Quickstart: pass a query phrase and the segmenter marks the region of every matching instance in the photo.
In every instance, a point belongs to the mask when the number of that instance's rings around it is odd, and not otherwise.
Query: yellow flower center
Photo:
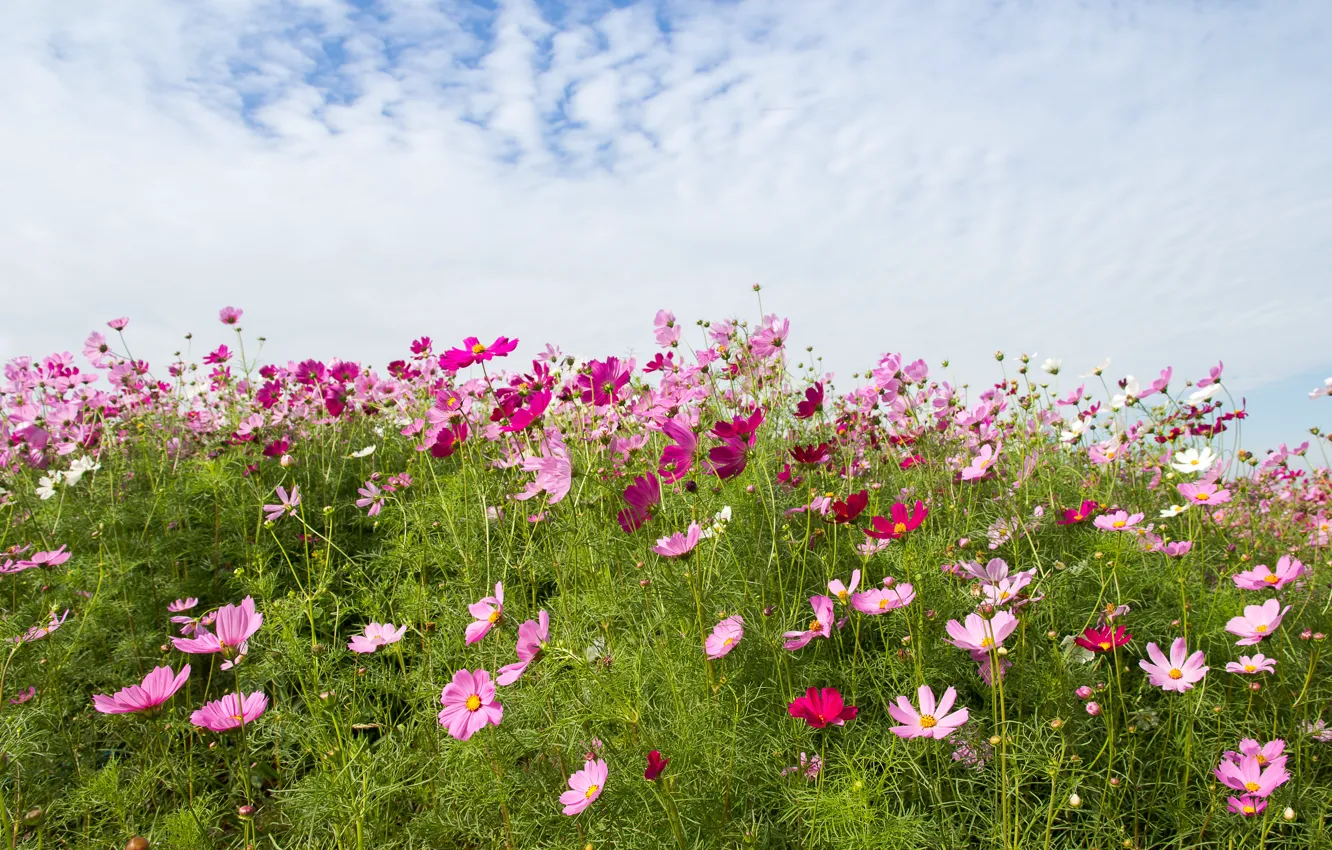
[[[921,715],[919,722],[919,725],[923,728],[927,729],[937,726],[937,719],[931,715]]]
[[[590,799],[594,797],[598,792],[600,790],[598,785],[593,784],[588,787],[585,793],[585,798]]]
[[[1114,528],[1123,528],[1127,525],[1126,521],[1122,520],[1117,520],[1112,523]]]
[[[1007,599],[1012,595],[1007,591],[1001,591],[998,598],[1002,601]]]
[[[1195,466],[1199,465],[1200,461],[1200,460],[1196,459],[1192,459],[1189,461],[1190,465]]]
[[[810,631],[817,631],[821,629],[822,623],[817,619],[810,621],[808,629]]]
[[[1168,673],[1169,678],[1173,680],[1177,680],[1182,679],[1183,673],[1180,669],[1176,668],[1172,668]]]
[[[1242,806],[1242,812],[1246,815],[1252,815],[1256,813],[1256,810],[1254,806],[1250,804],[1246,804]]]
[[[734,642],[734,638],[728,637],[723,642],[723,647],[732,645]]]
[[[484,345],[479,343],[475,343],[471,348],[473,354],[478,354],[482,353],[486,350]]]
[[[880,599],[878,605],[879,610],[884,610],[888,607],[889,603],[887,599]]]
[[[481,700],[479,696],[475,694],[468,697],[465,703],[465,706],[468,711],[475,712],[481,707]]]
[[[907,529],[905,523],[899,522],[894,524],[894,532],[900,534],[905,533]]]
[[[501,617],[501,612],[497,609],[489,614],[487,620],[492,624],[496,623]]]
[[[1200,492],[1194,495],[1197,501],[1207,501],[1210,495],[1204,492]]]
[[[1107,641],[1102,641],[1098,643],[1099,648],[1103,651],[1108,651],[1113,648],[1111,642]]]
[[[1262,579],[1265,583],[1272,584],[1276,584],[1279,580],[1279,576],[1270,573]]]
[[[1244,664],[1243,669],[1248,673],[1252,673],[1256,671],[1256,665],[1250,664]]]
[[[848,590],[841,590],[836,592],[838,597],[844,604],[847,600],[848,596]]]
[[[981,644],[980,644],[982,648],[988,648],[994,646],[994,639],[990,637],[986,637],[982,639]]]
[[[1260,633],[1264,633],[1268,631],[1268,626],[1264,624],[1260,624],[1254,627],[1255,632]]]
[[[1259,788],[1259,783],[1250,781],[1245,783],[1245,789],[1250,792],[1256,792]]]
[[[243,717],[239,713],[235,715],[231,715],[231,719],[232,719],[238,723],[243,723]]]
[[[1267,759],[1265,755],[1259,752],[1255,757],[1258,764],[1263,765],[1267,764]]]

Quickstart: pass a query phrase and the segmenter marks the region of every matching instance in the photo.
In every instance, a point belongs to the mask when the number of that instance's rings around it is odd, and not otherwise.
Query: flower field
[[[1167,369],[1148,382],[997,354],[990,384],[956,385],[943,365],[891,353],[835,386],[807,352],[791,350],[787,319],[683,323],[659,311],[651,357],[578,359],[541,340],[418,338],[383,368],[345,360],[264,362],[238,308],[226,307],[203,355],[156,366],[133,358],[133,324],[117,318],[73,353],[10,361],[0,385],[0,639],[0,777],[4,846],[175,848],[1183,848],[1332,847],[1332,670],[1324,634],[1332,629],[1332,489],[1321,431],[1307,444],[1255,456],[1241,447],[1244,410],[1217,367],[1190,380]]]

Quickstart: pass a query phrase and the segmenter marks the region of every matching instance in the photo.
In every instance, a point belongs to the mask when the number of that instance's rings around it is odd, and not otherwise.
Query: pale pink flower
[[[835,578],[828,583],[829,592],[844,604],[848,603],[851,594],[855,592],[859,584],[862,572],[858,569],[854,569],[852,574],[849,586],[843,584],[841,580]]]
[[[66,551],[65,546],[61,545],[57,550],[51,551],[43,551],[35,552],[29,559],[34,566],[41,567],[51,567],[58,566],[68,561],[73,553]]]
[[[1245,607],[1243,615],[1230,619],[1224,627],[1227,631],[1240,637],[1236,645],[1253,645],[1270,636],[1279,625],[1290,606],[1283,609],[1276,598],[1267,599],[1262,605],[1250,605]]]
[[[261,691],[257,691],[245,696],[243,703],[236,693],[228,693],[218,700],[207,703],[191,715],[191,724],[220,733],[238,728],[243,724],[250,724],[263,714],[268,705],[267,696]]]
[[[742,639],[744,632],[743,627],[744,623],[742,615],[732,615],[719,622],[705,642],[705,652],[707,657],[711,659],[723,657],[735,648]]]
[[[503,715],[503,707],[496,699],[496,690],[487,671],[478,668],[474,673],[462,668],[455,673],[451,682],[443,688],[440,700],[443,707],[438,716],[439,721],[455,739],[465,741],[488,724],[499,725]]]
[[[985,444],[978,455],[972,458],[968,466],[961,471],[961,480],[970,481],[982,478],[990,472],[991,468],[999,453],[999,449],[994,448],[989,444]]]
[[[516,500],[528,500],[544,491],[547,495],[547,503],[552,505],[561,501],[571,489],[573,469],[570,457],[562,437],[558,432],[551,432],[547,436],[544,454],[538,457],[525,459],[522,464],[522,470],[537,473],[536,479],[528,485],[523,491],[512,496]]]
[[[1188,656],[1187,646],[1184,637],[1178,637],[1172,644],[1168,659],[1155,642],[1148,643],[1146,648],[1151,661],[1144,659],[1139,662],[1141,669],[1148,673],[1150,683],[1167,691],[1184,692],[1192,689],[1205,675],[1209,668],[1204,663],[1204,653],[1199,650]]]
[[[383,493],[374,481],[367,480],[364,487],[357,489],[362,498],[355,501],[356,507],[368,508],[367,517],[374,517],[380,513],[384,504]],[[266,511],[273,506],[265,506]]]
[[[1219,505],[1231,501],[1231,495],[1228,489],[1219,489],[1215,484],[1207,483],[1182,483],[1177,485],[1177,489],[1187,502],[1198,505]]]
[[[1096,528],[1106,531],[1123,531],[1131,528],[1143,519],[1146,514],[1138,513],[1130,514],[1126,511],[1120,510],[1113,513],[1103,515],[1096,517],[1093,523]]]
[[[353,635],[348,646],[350,650],[359,654],[374,653],[379,647],[397,643],[405,633],[407,625],[396,627],[390,623],[381,624],[372,621],[365,627],[363,635]]]
[[[931,688],[923,684],[918,688],[919,713],[904,696],[898,696],[895,704],[888,704],[889,714],[902,725],[892,727],[891,731],[899,737],[906,739],[921,737],[944,739],[969,719],[968,709],[964,707],[950,714],[949,710],[953,705],[957,696],[954,688],[948,687],[937,704]]]
[[[176,613],[189,610],[198,605],[198,599],[193,597],[182,599],[178,599],[173,602],[168,604],[167,609],[169,612]]]
[[[276,489],[276,494],[279,500],[279,504],[264,504],[263,509],[266,513],[265,521],[275,521],[285,515],[295,515],[296,509],[301,504],[301,499],[299,491],[299,485],[294,485],[289,495],[283,486],[279,485]],[[359,500],[357,506],[362,506]]]
[[[543,650],[549,638],[549,615],[544,609],[539,611],[538,621],[528,620],[519,625],[516,651],[519,661],[500,668],[496,682],[501,686],[511,685],[521,677],[529,665]]]
[[[219,311],[219,319],[223,324],[235,326],[244,313],[242,309],[230,306],[226,306]]]
[[[1277,562],[1275,571],[1262,564],[1256,565],[1253,569],[1236,574],[1232,578],[1236,586],[1242,589],[1259,590],[1267,588],[1278,589],[1296,580],[1305,573],[1305,567],[1302,562],[1289,556],[1282,556]]]
[[[821,595],[811,596],[810,602],[815,614],[815,619],[811,621],[807,629],[802,631],[787,631],[782,635],[786,640],[783,646],[788,650],[796,650],[802,648],[815,638],[830,638],[834,617],[834,604],[832,598]]]
[[[964,623],[954,619],[946,623],[946,629],[954,646],[970,651],[988,652],[1000,646],[1003,642],[1017,627],[1018,619],[1008,611],[995,611],[993,616],[988,620],[976,613],[967,614]]]
[[[247,641],[262,625],[264,615],[256,613],[253,598],[248,596],[238,605],[226,605],[218,610],[213,621],[213,633],[200,633],[194,638],[172,638],[173,645],[180,651],[196,654],[220,653],[229,660],[247,653]]]
[[[559,798],[564,807],[563,814],[573,817],[588,808],[603,793],[608,777],[608,767],[605,761],[600,759],[588,759],[581,770],[574,772],[568,779],[569,790],[564,792]]]
[[[1251,657],[1241,655],[1238,661],[1229,662],[1225,668],[1227,672],[1242,674],[1270,673],[1274,672],[1276,660],[1259,653]]]
[[[107,322],[108,327],[117,331],[123,330],[127,326],[129,319],[126,317],[118,317]]]
[[[50,619],[46,625],[30,627],[25,633],[14,637],[13,642],[20,644],[29,643],[44,639],[61,627],[67,618],[69,612],[67,608],[59,618],[53,610],[50,614]]]
[[[469,605],[469,611],[475,620],[465,628],[465,642],[470,645],[479,641],[487,635],[503,615],[504,590],[501,582],[497,582],[495,586],[495,595],[485,597],[478,601]]]
[[[906,606],[915,599],[915,591],[910,583],[902,583],[857,593],[852,597],[851,604],[855,610],[868,615],[877,615]]]
[[[664,557],[681,557],[689,554],[694,549],[701,538],[702,529],[695,522],[691,522],[686,533],[677,532],[671,535],[659,538],[652,551]]]
[[[169,666],[157,666],[146,676],[140,685],[131,685],[110,696],[95,693],[92,700],[97,711],[108,714],[137,713],[155,714],[183,685],[190,675],[191,667],[187,663],[177,675]]]

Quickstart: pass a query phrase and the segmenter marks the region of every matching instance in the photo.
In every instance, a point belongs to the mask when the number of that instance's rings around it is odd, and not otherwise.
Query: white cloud
[[[508,334],[593,356],[651,347],[650,317],[662,305],[685,317],[757,313],[750,283],[762,282],[765,307],[794,315],[797,344],[811,343],[842,373],[867,367],[881,350],[899,350],[988,375],[992,350],[1037,349],[1063,358],[1071,375],[1113,353],[1117,370],[1197,374],[1223,356],[1231,379],[1252,385],[1326,367],[1327,268],[1332,268],[1332,118],[1326,109],[1332,61],[1322,49],[1332,7],[1316,2],[1269,7],[1137,3],[925,6],[901,2],[670,4],[663,33],[655,4],[551,19],[531,0],[504,2],[495,14],[461,4],[380,3],[370,12],[339,2],[54,3],[23,0],[0,14],[0,115],[0,284],[6,291],[0,357],[71,347],[112,315],[130,314],[132,339],[159,360],[188,329],[209,340],[226,338],[212,323],[221,304],[244,306],[247,331],[267,334],[272,357],[344,354],[384,363],[416,335]]]

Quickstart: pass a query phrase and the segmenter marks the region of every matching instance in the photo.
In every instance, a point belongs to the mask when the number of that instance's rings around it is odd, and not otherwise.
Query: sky
[[[994,350],[1063,358],[1062,385],[1109,356],[1111,373],[1149,380],[1165,365],[1194,378],[1222,359],[1231,392],[1250,398],[1253,450],[1301,439],[1309,425],[1332,426],[1332,400],[1307,398],[1332,370],[1326,334],[1332,310],[1332,4],[1325,2],[955,2],[767,0],[555,3],[550,0],[187,0],[8,0],[0,9],[0,359],[73,349],[111,317],[128,316],[132,352],[161,363],[193,332],[195,354],[231,338],[215,317],[224,304],[244,307],[246,333],[265,336],[264,360],[342,356],[381,365],[404,354],[411,338],[520,337],[519,358],[554,342],[583,357],[652,353],[652,314],[665,306],[684,321],[760,315],[753,284],[761,284],[762,309],[791,317],[796,347],[812,346],[844,384],[888,350],[952,364],[948,375],[977,383],[995,378]]]

